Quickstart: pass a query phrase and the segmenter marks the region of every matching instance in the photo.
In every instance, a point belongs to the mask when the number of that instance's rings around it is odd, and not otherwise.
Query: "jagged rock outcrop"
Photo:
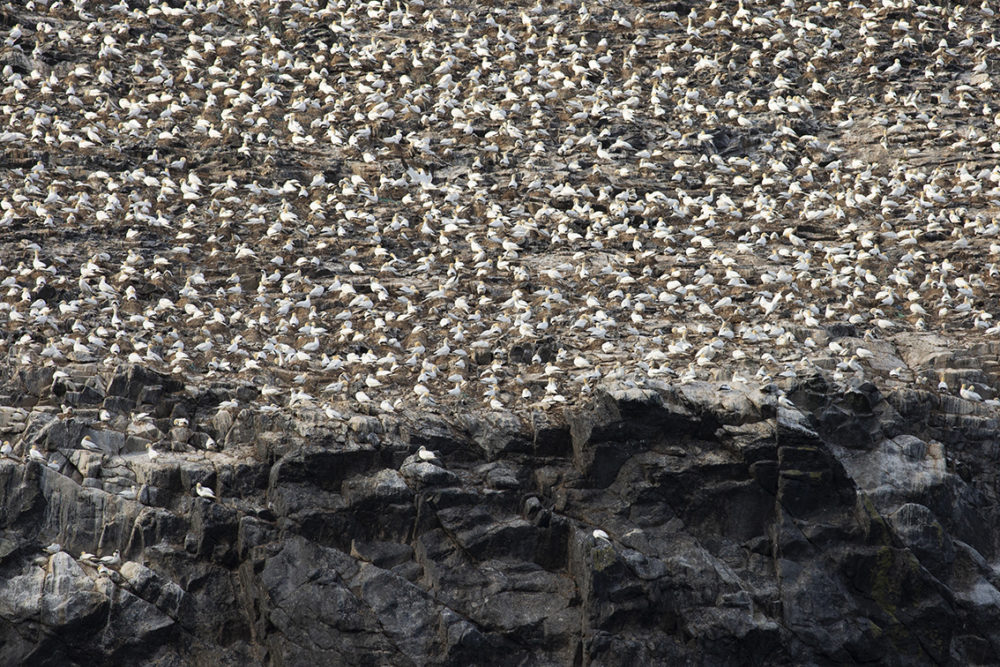
[[[44,407],[51,385],[23,374],[8,381],[11,392],[35,382],[35,392],[2,413],[5,434],[16,446],[0,464],[0,660],[6,664],[648,664],[668,662],[703,664],[990,664],[1000,659],[1000,583],[994,569],[998,550],[994,444],[984,434],[987,409],[918,389],[899,387],[885,393],[863,381],[836,389],[820,374],[756,388],[702,383],[601,386],[587,404],[533,425],[512,414],[465,415],[452,421],[425,416],[327,414],[307,406],[278,412],[218,407],[247,387],[196,388],[136,367],[87,377],[103,404],[66,415]],[[216,501],[194,493],[196,483],[215,491]],[[97,450],[79,447],[88,433]]]

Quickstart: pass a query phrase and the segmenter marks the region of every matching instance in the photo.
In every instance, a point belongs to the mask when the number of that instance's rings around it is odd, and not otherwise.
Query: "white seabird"
[[[89,435],[85,435],[80,442],[81,447],[89,451],[96,452],[101,452],[102,450],[98,444],[94,441],[93,441]]]
[[[960,390],[960,396],[964,399],[976,402],[980,402],[983,400],[981,395],[975,391],[972,385],[962,384]]]
[[[209,488],[202,486],[200,482],[196,483],[195,490],[198,496],[208,499],[212,500],[216,500],[216,496],[214,492]]]
[[[119,550],[115,550],[111,556],[107,556],[100,558],[100,563],[106,566],[111,567],[116,567],[121,564],[122,560]]]

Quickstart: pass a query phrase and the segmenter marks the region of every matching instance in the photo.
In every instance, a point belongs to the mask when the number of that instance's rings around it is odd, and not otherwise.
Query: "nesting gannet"
[[[320,373],[324,400],[358,399],[365,411],[388,412],[409,401],[422,406],[482,400],[484,405],[522,410],[536,394],[540,409],[583,398],[618,356],[627,375],[711,377],[722,358],[745,374],[780,375],[819,353],[807,341],[820,339],[764,333],[761,324],[810,327],[851,322],[859,332],[969,328],[996,334],[990,296],[1000,288],[1000,272],[988,262],[1000,254],[984,204],[997,198],[1000,170],[967,156],[1000,149],[992,133],[960,123],[953,111],[997,125],[993,82],[975,81],[930,92],[908,85],[911,74],[933,82],[950,76],[955,62],[978,80],[990,72],[984,52],[994,46],[965,28],[994,20],[989,2],[962,7],[962,20],[920,19],[932,25],[937,48],[904,65],[879,61],[880,46],[914,49],[924,29],[873,7],[857,35],[814,17],[815,7],[777,2],[765,14],[741,6],[731,12],[709,9],[688,17],[686,30],[666,30],[677,18],[628,5],[611,12],[582,8],[573,19],[602,39],[573,39],[567,18],[527,8],[517,21],[471,20],[454,34],[436,3],[367,9],[382,31],[406,30],[412,40],[400,45],[371,38],[370,25],[347,8],[332,18],[338,40],[307,56],[291,41],[297,31],[191,32],[181,51],[149,47],[156,37],[129,28],[141,13],[92,2],[81,25],[42,18],[60,3],[37,3],[39,33],[56,54],[77,44],[92,51],[96,65],[77,64],[63,73],[7,71],[1,143],[25,154],[64,155],[84,149],[100,157],[117,150],[123,136],[151,151],[122,168],[78,173],[54,159],[11,176],[0,194],[0,223],[66,229],[68,239],[89,239],[88,228],[123,223],[123,234],[99,249],[71,240],[68,253],[29,243],[15,266],[0,267],[1,320],[16,334],[8,353],[25,363],[61,366],[90,357],[103,369],[127,362],[222,380],[252,376],[268,383],[262,397],[240,401],[240,408],[271,411],[304,407]],[[325,146],[354,166],[348,173],[311,171],[302,179],[224,167],[216,175],[180,153],[181,145],[260,156],[265,166]],[[241,4],[226,6],[233,26],[259,21]],[[878,158],[859,153],[857,133],[875,132]],[[12,49],[27,48],[33,30],[18,27],[6,39]],[[733,35],[758,35],[750,49],[724,52]],[[720,317],[732,324],[722,351],[711,345]],[[924,135],[937,137],[933,165],[922,158]],[[859,349],[842,355],[848,370],[868,357]],[[845,81],[867,80],[866,96],[855,98]],[[686,322],[685,336],[671,337],[670,323]],[[473,375],[497,362],[486,385]],[[634,128],[659,127],[656,143]],[[277,394],[291,396],[286,405],[264,406]],[[164,9],[170,17],[185,17],[192,9]],[[748,92],[746,80],[771,82]]]
[[[120,565],[122,561],[121,556],[119,550],[115,550],[111,556],[105,556],[99,559],[100,563],[107,567],[116,567]]]
[[[80,446],[88,451],[99,452],[103,451],[100,447],[89,435],[85,435],[80,442]]]
[[[959,393],[962,398],[970,401],[979,402],[983,400],[981,395],[975,391],[972,385],[962,384]]]
[[[195,492],[199,497],[208,499],[212,500],[216,500],[216,496],[214,492],[209,488],[205,487],[199,482],[195,485]]]

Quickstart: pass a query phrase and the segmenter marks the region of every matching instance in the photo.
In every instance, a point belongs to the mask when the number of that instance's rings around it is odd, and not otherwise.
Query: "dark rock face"
[[[564,422],[530,426],[511,414],[466,415],[450,426],[445,421],[321,414],[308,407],[268,414],[199,407],[194,390],[134,367],[109,378],[106,398],[140,403],[154,385],[162,402],[151,413],[185,414],[186,422],[117,412],[116,428],[100,428],[83,413],[56,416],[38,406],[5,416],[16,451],[0,463],[0,660],[5,664],[271,664],[275,665],[576,664],[989,664],[1000,660],[1000,583],[993,567],[998,551],[996,485],[989,483],[995,448],[978,417],[931,401],[927,392],[899,389],[884,397],[872,384],[835,391],[818,377],[759,390],[702,383],[599,389],[588,406],[568,410]],[[155,460],[128,439],[157,442]],[[195,446],[210,437],[223,444],[217,452]],[[216,501],[193,493],[196,483],[215,492]],[[80,449],[83,435],[90,434],[97,449]]]

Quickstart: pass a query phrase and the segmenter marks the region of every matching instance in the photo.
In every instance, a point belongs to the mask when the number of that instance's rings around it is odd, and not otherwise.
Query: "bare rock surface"
[[[93,429],[80,414],[58,416],[30,437],[43,456],[12,454],[0,463],[4,536],[0,614],[5,661],[38,664],[456,664],[602,664],[672,660],[709,664],[801,663],[987,664],[996,660],[999,603],[996,485],[987,483],[996,449],[982,434],[982,419],[917,389],[897,388],[888,394],[863,381],[838,390],[819,376],[757,387],[708,383],[598,386],[590,400],[536,430],[509,412],[450,421],[423,414],[322,419],[303,406],[296,414],[236,415],[228,431],[211,435],[227,445],[219,452],[175,445],[161,451],[83,452],[77,434]],[[186,407],[190,439],[217,426],[214,409],[198,410],[192,387],[173,386],[166,396]],[[120,377],[162,382],[149,370],[121,369],[100,381],[122,394],[135,390]],[[524,451],[482,447],[481,432],[467,425],[491,422],[490,440],[528,443]],[[26,426],[47,414],[41,404],[23,409]],[[99,456],[99,467],[79,466],[80,454]],[[563,445],[535,450],[540,434]],[[198,483],[216,498],[199,496]]]

